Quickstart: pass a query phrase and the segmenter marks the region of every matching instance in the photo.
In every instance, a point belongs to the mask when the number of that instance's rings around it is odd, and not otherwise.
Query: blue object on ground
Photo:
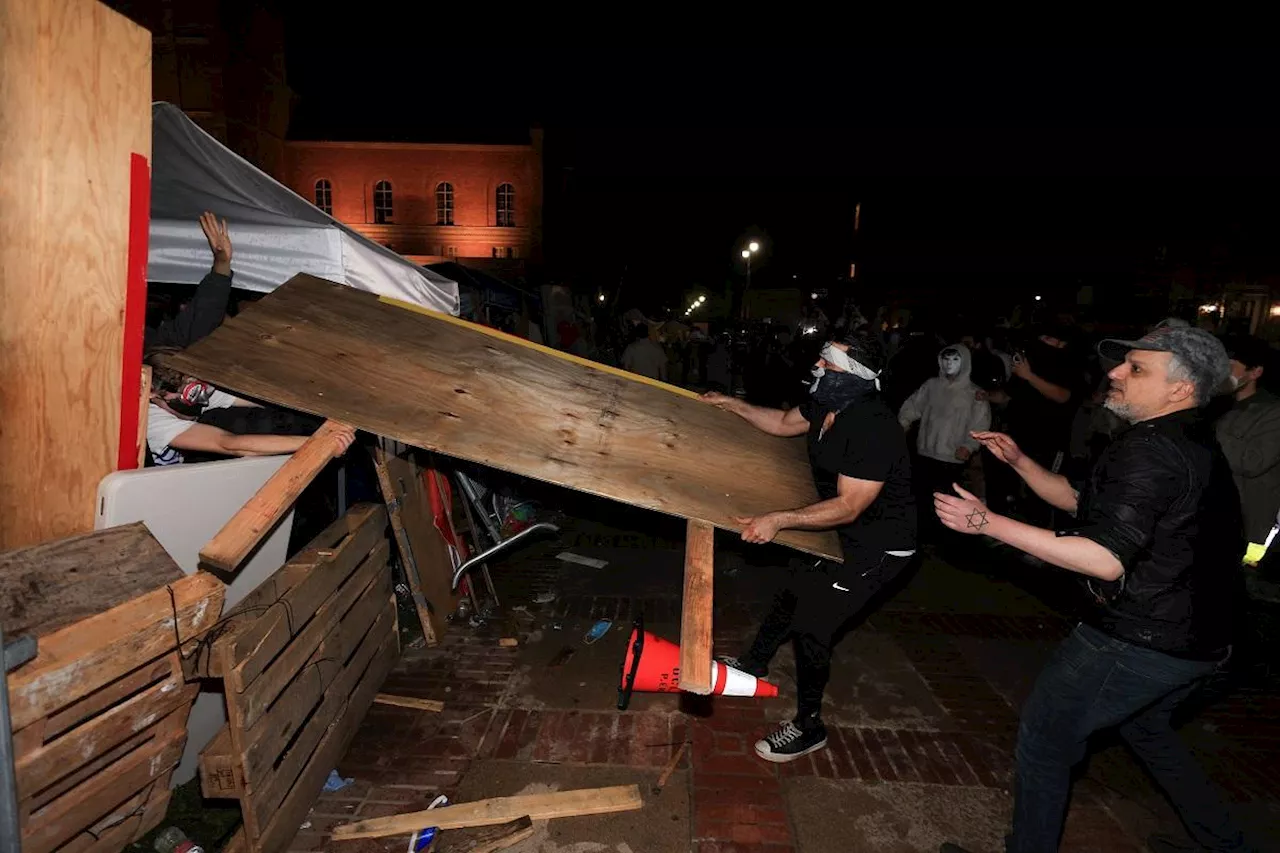
[[[608,631],[612,624],[612,620],[606,619],[602,619],[593,624],[584,637],[584,644],[591,644],[600,639]]]
[[[323,787],[324,792],[333,792],[341,790],[355,782],[354,778],[346,778],[340,777],[336,769],[331,771]]]

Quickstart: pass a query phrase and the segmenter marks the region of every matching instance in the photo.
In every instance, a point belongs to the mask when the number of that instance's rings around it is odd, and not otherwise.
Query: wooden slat
[[[708,523],[690,519],[687,525],[681,631],[681,655],[680,686],[682,690],[701,695],[709,694],[713,688],[711,671],[714,547],[714,528]]]
[[[420,498],[421,488],[415,489],[412,463],[402,460],[403,464],[396,466],[398,471],[407,465],[410,469],[407,483],[403,474],[393,477],[390,466],[390,456],[382,446],[374,448],[374,465],[384,499],[387,503],[389,517],[416,612],[427,644],[435,646],[444,624],[438,617],[434,619],[424,592],[420,576],[418,553],[426,544],[419,535],[417,543],[411,540],[406,528],[406,516],[424,514],[430,518],[429,504],[425,509]]]
[[[259,837],[256,849],[268,853],[284,852],[293,839],[330,772],[345,753],[368,709],[373,697],[394,665],[398,655],[398,637],[388,634],[348,701],[313,752],[275,814]]]
[[[22,728],[66,705],[76,701],[138,667],[139,662],[151,660],[174,648],[179,637],[186,644],[209,629],[220,615],[226,587],[208,573],[198,572],[98,615],[66,627],[40,639],[37,657],[8,676],[13,729]]]
[[[24,798],[48,786],[66,773],[68,769],[93,760],[163,718],[176,709],[193,702],[198,689],[195,685],[184,685],[179,673],[171,673],[170,677],[146,689],[18,760],[15,765],[19,798]]]
[[[307,276],[296,277],[167,363],[242,394],[337,419],[401,442],[676,516],[701,519],[727,529],[740,529],[734,518],[817,502],[803,439],[769,437],[736,416],[696,401],[379,301],[376,296]],[[842,554],[833,532],[782,531],[777,542],[837,560]]]
[[[170,726],[167,736],[154,739],[77,787],[73,793],[62,797],[30,815],[23,833],[23,853],[47,853],[94,824],[115,804],[169,772],[180,758],[186,735],[184,726]]]
[[[14,0],[0,4],[0,268],[0,414],[0,552],[92,530],[98,485],[118,464],[124,385],[137,380],[138,362],[124,364],[131,192],[131,154],[151,157],[151,33],[96,0]]]
[[[202,796],[213,799],[240,797],[244,791],[240,758],[234,751],[229,727],[224,725],[200,753],[198,765]]]
[[[302,560],[313,561],[304,576],[283,595],[278,606],[269,607],[260,617],[231,636],[213,643],[229,691],[238,692],[245,690],[288,644],[292,638],[301,633],[318,610],[384,539],[386,515],[382,507],[367,505],[354,509],[362,520],[358,527],[331,551],[309,551],[302,554]]]
[[[102,612],[184,576],[180,569],[141,521],[0,554],[0,621],[8,638],[29,632],[40,636]]]
[[[340,451],[333,437],[346,427],[329,419],[325,422],[223,527],[199,552],[200,564],[224,572],[234,572],[283,517],[304,489]]]
[[[532,836],[535,830],[532,821],[526,816],[510,822],[494,826],[477,828],[464,839],[455,840],[452,832],[445,836],[437,849],[437,853],[494,853],[512,846]]]
[[[307,664],[316,660],[313,656],[328,636],[336,630],[344,614],[362,601],[366,591],[389,589],[389,576],[387,565],[390,544],[384,539],[340,588],[334,591],[303,629],[253,682],[241,693],[227,692],[228,707],[232,723],[243,730],[251,728]]]
[[[342,840],[377,837],[407,833],[426,826],[436,826],[443,830],[505,823],[523,816],[536,820],[620,812],[640,809],[644,805],[637,785],[620,786],[496,798],[339,825],[333,830],[332,838]]]
[[[385,592],[390,579],[382,578],[375,581],[370,590],[312,656],[312,664],[303,669],[271,708],[252,728],[240,732],[240,759],[246,780],[254,786],[269,778],[285,748],[296,748],[297,743],[290,743],[300,729],[312,724],[307,717],[335,691],[345,697],[355,685],[349,678],[351,670],[362,671],[384,638],[393,628],[394,610],[388,607]]]
[[[82,723],[128,697],[152,685],[172,677],[174,673],[176,654],[167,654],[129,673],[76,702],[61,709],[43,720],[43,735],[40,745],[52,740],[67,730]]]
[[[443,711],[445,705],[442,701],[395,695],[391,694],[379,693],[373,701],[377,704],[402,707],[431,712],[438,712]]]

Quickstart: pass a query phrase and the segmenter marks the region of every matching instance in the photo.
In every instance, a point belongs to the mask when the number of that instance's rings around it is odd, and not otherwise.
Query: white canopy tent
[[[340,223],[221,144],[170,103],[154,103],[153,112],[152,191],[148,280],[162,282],[197,284],[210,268],[210,253],[197,219],[206,209],[227,220],[234,247],[234,286],[253,291],[270,292],[298,273],[308,273],[366,291],[397,298],[456,316],[459,310],[458,286],[454,281],[416,265]]]

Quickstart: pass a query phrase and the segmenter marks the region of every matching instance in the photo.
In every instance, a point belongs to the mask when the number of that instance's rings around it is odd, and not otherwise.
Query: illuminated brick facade
[[[312,142],[287,142],[285,183],[310,202],[328,206],[333,217],[400,254],[416,258],[536,260],[540,259],[543,191],[541,132],[535,129],[530,145],[494,145]]]

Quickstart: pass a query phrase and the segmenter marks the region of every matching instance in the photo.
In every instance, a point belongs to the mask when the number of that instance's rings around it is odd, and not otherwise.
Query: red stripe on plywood
[[[129,233],[122,369],[119,448],[116,470],[136,469],[138,462],[139,402],[146,308],[150,194],[149,164],[146,157],[134,152],[131,157]]]

